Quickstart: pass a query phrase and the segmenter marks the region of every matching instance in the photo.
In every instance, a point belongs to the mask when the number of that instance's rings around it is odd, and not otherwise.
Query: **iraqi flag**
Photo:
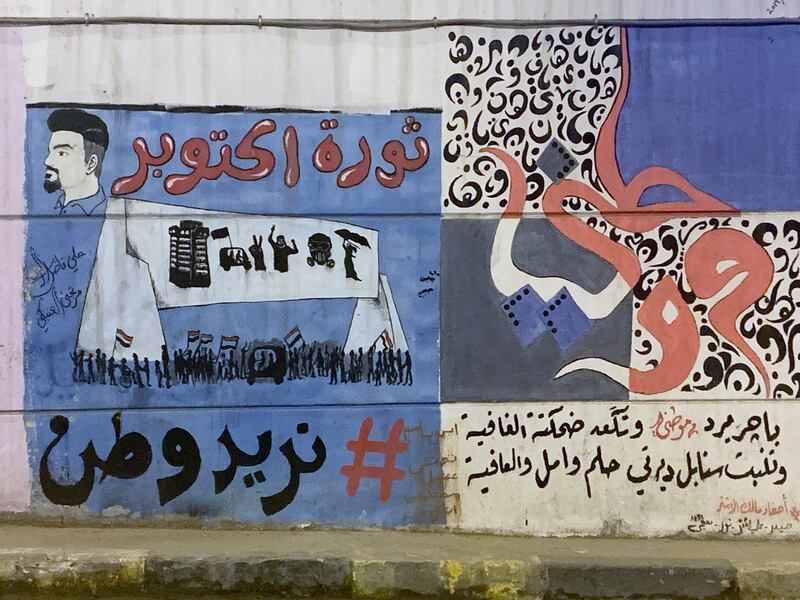
[[[198,330],[191,330],[187,331],[187,345],[194,343],[198,341],[200,337],[200,331]]]
[[[229,349],[237,349],[239,341],[239,336],[226,336],[222,335],[220,342],[220,350]]]
[[[387,329],[384,329],[373,345],[374,347],[379,341],[382,342],[384,348],[389,350],[393,349],[394,345],[392,338],[390,334]]]
[[[200,343],[201,345],[206,344],[213,342],[214,337],[213,334],[207,333],[202,333],[199,337]]]
[[[295,325],[284,337],[284,341],[290,349],[296,345],[304,341],[302,334],[298,325]]]
[[[123,330],[117,327],[116,332],[115,344],[116,343],[125,348],[130,348],[134,339],[133,336],[129,335]]]

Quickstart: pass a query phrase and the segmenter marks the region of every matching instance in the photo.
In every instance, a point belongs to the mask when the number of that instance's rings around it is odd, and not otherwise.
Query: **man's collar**
[[[93,195],[89,197],[64,203],[65,194],[63,190],[58,199],[54,208],[59,211],[59,214],[63,214],[68,211],[74,211],[80,214],[87,216],[91,215],[98,207],[106,201],[106,196],[102,185],[98,184],[98,191]]]

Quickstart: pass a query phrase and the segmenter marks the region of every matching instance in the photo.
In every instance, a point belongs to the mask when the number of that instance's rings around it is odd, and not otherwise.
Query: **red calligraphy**
[[[685,259],[687,279],[698,297],[707,299],[716,295],[737,276],[745,274],[744,278],[709,310],[708,317],[710,324],[742,353],[757,369],[762,377],[766,395],[770,394],[770,378],[761,360],[745,341],[735,325],[738,317],[766,293],[773,278],[774,266],[766,250],[747,234],[733,229],[717,229],[705,233],[687,250]]]
[[[342,160],[342,153],[340,148],[333,139],[333,134],[328,134],[318,145],[313,154],[312,161],[316,169],[324,173],[329,173],[335,171],[341,166]]]
[[[288,126],[284,132],[283,141],[284,150],[286,157],[286,165],[284,175],[284,182],[287,187],[294,187],[299,182],[300,174],[300,170],[298,152],[298,143],[296,129],[292,126]]]
[[[354,165],[346,168],[341,171],[337,177],[337,185],[342,188],[350,188],[363,182],[369,174],[371,163],[371,150],[366,139],[363,135],[359,141],[359,147],[362,153],[362,159]]]
[[[383,186],[389,188],[396,188],[402,184],[406,171],[416,171],[426,164],[429,158],[430,150],[427,140],[422,137],[418,137],[413,141],[419,156],[412,159],[407,158],[404,145],[398,140],[392,140],[386,143],[382,150],[382,157],[394,167],[394,171],[389,172],[377,166],[375,172],[378,182]]]
[[[659,439],[664,440],[677,441],[685,438],[688,439],[698,434],[696,423],[693,420],[676,413],[675,406],[669,406],[673,416],[669,417],[667,411],[659,411],[655,422],[650,427],[653,436]]]
[[[150,152],[146,141],[141,137],[137,137],[133,142],[132,146],[138,160],[137,170],[134,174],[116,179],[112,184],[111,190],[114,195],[121,196],[133,193],[142,188],[146,182],[150,166],[162,166],[172,159],[175,149],[175,142],[170,134],[162,133],[160,137],[161,155],[153,156]]]
[[[627,47],[624,30],[622,36],[623,51],[622,86],[607,120],[601,128],[596,152],[598,176],[614,202],[579,181],[563,180],[548,187],[542,201],[543,210],[551,224],[567,237],[605,260],[613,266],[632,289],[638,282],[642,270],[637,257],[630,248],[607,237],[567,210],[567,199],[576,197],[596,208],[608,223],[626,231],[637,233],[647,232],[682,214],[737,213],[735,209],[695,187],[680,175],[664,167],[650,167],[640,172],[628,184],[623,181],[617,162],[615,142],[617,121],[627,93],[628,71]],[[708,311],[709,323],[755,365],[762,377],[767,395],[770,391],[769,376],[764,365],[736,328],[736,320],[768,290],[775,269],[767,252],[746,233],[727,228],[718,228],[703,234],[686,250],[685,267],[687,281],[699,298],[712,299],[737,278],[731,290]],[[663,277],[642,304],[636,317],[640,325],[654,337],[660,346],[663,355],[650,370],[630,369],[629,390],[644,394],[656,394],[671,390],[682,383],[691,371],[698,356],[700,341],[695,320],[672,277]],[[492,154],[504,164],[510,179],[509,200],[502,218],[520,218],[526,203],[527,185],[524,173],[517,161],[504,150],[491,147],[481,150]],[[682,192],[688,199],[640,206],[639,201],[648,188],[661,185],[671,186]]]
[[[202,138],[195,137],[188,140],[183,144],[180,154],[181,162],[192,169],[191,173],[169,175],[165,180],[164,187],[168,193],[176,195],[188,193],[202,180],[216,180],[224,173],[233,178],[242,181],[255,181],[268,176],[274,168],[275,162],[273,152],[255,145],[255,141],[261,136],[276,131],[275,123],[270,119],[265,119],[255,123],[236,147],[234,154],[238,158],[244,160],[255,160],[256,164],[249,168],[243,169],[233,164],[231,156],[232,148],[225,143],[220,150],[220,161],[216,164],[210,164],[210,145]]]
[[[191,137],[182,144],[177,154],[182,164],[189,168],[188,172],[173,173],[165,177],[163,187],[169,194],[178,195],[189,193],[203,180],[214,181],[225,175],[239,181],[257,181],[270,175],[275,168],[276,162],[273,152],[255,143],[260,137],[276,131],[276,123],[270,119],[264,119],[255,123],[233,149],[228,143],[219,146],[219,158],[215,161],[212,156],[215,151],[204,137]],[[359,185],[366,180],[372,167],[372,153],[366,136],[359,136],[358,147],[362,156],[357,162],[342,169],[343,152],[334,139],[332,130],[338,128],[338,120],[322,120],[320,128],[329,132],[315,149],[312,156],[312,164],[319,172],[328,173],[339,171],[336,180],[338,187],[345,189]],[[169,162],[176,155],[176,142],[170,134],[164,133],[160,136],[161,154],[151,155],[146,141],[141,136],[134,140],[133,147],[138,163],[136,171],[131,175],[121,177],[114,181],[111,188],[114,195],[130,194],[142,188],[147,181],[151,167],[159,167]],[[382,155],[394,168],[390,172],[378,166],[375,171],[376,178],[383,187],[395,188],[401,185],[407,171],[416,171],[426,164],[431,153],[426,138],[418,137],[414,142],[418,155],[410,159],[400,140],[391,140],[384,145]],[[285,164],[283,182],[290,189],[299,183],[301,173],[298,136],[295,126],[287,126],[282,137]],[[208,138],[211,142],[224,142],[228,137],[228,131],[210,131]],[[158,179],[162,176],[162,169],[154,168],[151,174]],[[255,162],[249,166],[242,166],[234,160]],[[413,131],[419,131],[420,124],[415,121]]]

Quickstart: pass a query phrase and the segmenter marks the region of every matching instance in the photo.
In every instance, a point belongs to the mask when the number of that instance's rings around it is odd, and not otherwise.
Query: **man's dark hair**
[[[84,149],[87,160],[93,154],[98,157],[98,165],[94,173],[99,177],[101,173],[104,155],[108,147],[109,139],[108,130],[104,121],[99,117],[80,109],[70,108],[54,110],[49,116],[47,120],[48,127],[51,132],[64,131],[70,131],[82,135],[84,142]]]

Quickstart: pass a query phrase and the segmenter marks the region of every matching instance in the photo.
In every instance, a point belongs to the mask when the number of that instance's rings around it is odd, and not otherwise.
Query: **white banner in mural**
[[[378,265],[378,231],[341,222],[311,218],[262,216],[193,209],[132,199],[109,198],[78,339],[78,347],[91,351],[98,348],[116,356],[159,356],[164,342],[158,309],[239,302],[280,301],[320,298],[358,298],[347,347],[359,346],[358,341],[376,341],[385,329],[392,334],[393,342],[405,347],[405,341],[386,277],[380,275]]]

